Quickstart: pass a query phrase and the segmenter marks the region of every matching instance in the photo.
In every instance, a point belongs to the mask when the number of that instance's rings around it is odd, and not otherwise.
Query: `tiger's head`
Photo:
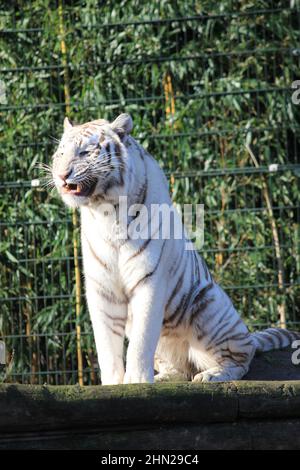
[[[121,114],[111,123],[102,119],[93,121],[80,125],[72,125],[67,117],[64,121],[64,131],[56,151],[53,156],[52,169],[52,176],[56,187],[65,203],[72,207],[76,207],[87,204],[92,201],[107,194],[110,189],[124,186],[124,173],[126,169],[125,154],[126,156],[125,142],[133,126],[132,118],[127,114]]]

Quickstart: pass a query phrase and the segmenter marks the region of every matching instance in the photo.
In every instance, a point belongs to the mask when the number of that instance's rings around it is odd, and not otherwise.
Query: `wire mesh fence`
[[[100,117],[111,119],[125,110],[132,114],[135,124],[134,135],[159,161],[169,177],[173,199],[179,203],[203,203],[205,207],[205,243],[202,252],[215,276],[229,294],[250,328],[282,324],[295,329],[300,325],[300,238],[299,163],[300,125],[299,107],[292,102],[292,84],[299,73],[299,11],[297,2],[277,1],[239,2],[225,1],[147,2],[108,2],[85,1],[68,2],[37,0],[33,2],[2,2],[0,13],[0,140],[1,144],[0,217],[0,335],[6,342],[7,362],[11,364],[8,380],[29,383],[76,383],[78,379],[78,325],[83,369],[83,382],[95,384],[99,379],[93,336],[83,293],[81,291],[80,316],[75,315],[74,239],[79,239],[71,215],[54,193],[41,185],[37,162],[50,163],[66,110],[76,122],[82,122]]]

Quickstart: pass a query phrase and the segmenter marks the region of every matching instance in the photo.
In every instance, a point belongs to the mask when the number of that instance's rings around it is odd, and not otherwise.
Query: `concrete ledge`
[[[5,385],[0,385],[0,449],[11,448],[32,448],[39,449],[58,448],[73,449],[77,448],[102,449],[176,449],[245,448],[274,448],[276,440],[276,448],[300,448],[300,381],[285,382],[238,382],[225,384],[196,384],[188,383],[102,387]]]
[[[246,380],[238,382],[202,384],[184,383],[170,383],[111,386],[44,386],[8,384],[0,384],[0,449],[87,449],[110,450],[140,449],[149,450],[254,449],[300,449],[300,380],[279,380],[263,381]],[[298,378],[299,368],[291,365],[289,352],[285,351],[258,358],[248,376],[257,376],[269,367],[263,365],[265,360],[277,377],[280,370]],[[278,355],[284,359],[278,363]]]

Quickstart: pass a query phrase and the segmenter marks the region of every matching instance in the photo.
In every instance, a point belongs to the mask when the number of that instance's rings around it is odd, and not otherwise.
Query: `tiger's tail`
[[[256,332],[251,334],[253,340],[256,347],[256,351],[260,352],[264,352],[272,350],[279,349],[289,346],[296,340],[300,340],[300,333],[279,328],[268,328],[260,332]]]

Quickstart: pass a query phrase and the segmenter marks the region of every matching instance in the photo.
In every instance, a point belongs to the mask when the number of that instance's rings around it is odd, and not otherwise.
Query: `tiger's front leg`
[[[155,283],[150,287],[146,284],[137,288],[130,301],[129,308],[132,315],[132,322],[129,335],[129,344],[127,352],[126,371],[124,379],[124,384],[133,383],[142,383],[146,382],[150,383],[154,383],[154,357],[162,326],[164,311],[164,295],[160,286]]]
[[[101,375],[101,381],[102,385],[109,385],[122,384],[124,376],[123,347],[124,349],[125,328],[127,317],[127,305],[117,298],[112,291],[107,290],[101,293],[97,281],[87,275],[86,280],[86,287],[89,310],[92,323]]]

